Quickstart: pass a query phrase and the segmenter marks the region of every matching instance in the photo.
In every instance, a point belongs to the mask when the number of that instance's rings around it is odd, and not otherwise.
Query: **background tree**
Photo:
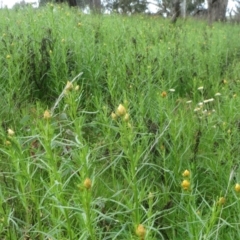
[[[107,10],[125,14],[130,13],[143,13],[147,10],[147,6],[148,4],[146,0],[108,0],[106,1],[105,2],[105,6]]]
[[[228,0],[208,0],[208,10],[209,24],[210,24],[215,21],[225,21],[226,19],[226,14],[228,2]]]
[[[75,0],[56,0],[57,4],[58,3],[68,2],[69,6],[73,7],[77,6],[77,1]]]
[[[171,22],[174,23],[176,22],[178,17],[179,17],[181,13],[181,9],[180,2],[181,4],[180,0],[175,0],[174,5],[173,12],[174,10],[173,18],[172,16]]]

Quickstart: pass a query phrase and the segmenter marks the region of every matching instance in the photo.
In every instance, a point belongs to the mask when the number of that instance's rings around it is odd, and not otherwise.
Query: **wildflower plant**
[[[0,65],[1,120],[0,129],[0,239],[70,239],[187,239],[240,239],[240,232],[237,227],[240,220],[238,213],[240,209],[238,180],[239,138],[239,113],[240,101],[237,94],[240,88],[239,61],[239,27],[234,25],[217,23],[209,29],[205,22],[189,19],[174,26],[152,16],[126,16],[110,15],[104,18],[100,15],[87,15],[63,5],[59,6],[52,3],[38,9],[26,8],[18,11],[1,9],[0,49],[2,54]]]

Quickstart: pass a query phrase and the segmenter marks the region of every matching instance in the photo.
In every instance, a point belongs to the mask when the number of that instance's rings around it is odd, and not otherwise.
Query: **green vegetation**
[[[239,26],[216,23],[210,28],[205,22],[189,20],[172,25],[168,21],[157,17],[131,16],[86,15],[65,6],[48,5],[44,8],[36,9],[27,8],[19,11],[1,10],[0,26],[0,93],[1,97],[0,122],[0,239],[13,240],[34,239],[63,240],[144,239],[148,240],[171,239],[177,240],[186,239],[240,239],[240,184],[239,163],[240,147],[240,117],[238,111],[240,107],[240,63]]]

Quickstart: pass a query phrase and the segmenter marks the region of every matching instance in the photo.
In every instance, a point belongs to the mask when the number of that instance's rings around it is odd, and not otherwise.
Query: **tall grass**
[[[239,26],[217,23],[210,28],[206,23],[189,19],[173,25],[163,18],[142,16],[86,15],[75,9],[70,9],[64,5],[50,5],[39,9],[28,8],[17,11],[1,9],[0,28],[0,86],[1,101],[0,160],[0,239],[85,239],[153,239],[239,239],[240,185],[240,177],[238,168],[239,148],[239,114],[240,100],[238,95],[240,78],[239,63]]]

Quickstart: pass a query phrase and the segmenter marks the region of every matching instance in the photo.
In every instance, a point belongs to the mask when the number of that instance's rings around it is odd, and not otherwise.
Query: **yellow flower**
[[[111,116],[112,120],[116,120],[117,119],[117,115],[113,112],[112,111]]]
[[[167,95],[167,92],[165,91],[164,90],[161,94],[161,95],[164,99]]]
[[[10,59],[11,57],[11,55],[7,55],[6,58],[6,59]]]
[[[80,89],[79,85],[76,85],[74,90],[77,91]]]
[[[148,197],[148,199],[152,200],[154,198],[154,194],[151,192],[149,192]]]
[[[5,144],[6,146],[10,146],[11,144],[11,142],[7,140],[6,139]]]
[[[189,190],[190,186],[190,181],[186,180],[183,180],[181,184],[182,188],[185,190]]]
[[[146,231],[145,227],[141,224],[139,224],[136,229],[136,235],[142,239],[144,239],[145,235],[146,235]]]
[[[127,112],[124,117],[124,121],[128,122],[129,120],[130,116]]]
[[[73,84],[69,81],[68,80],[65,88],[66,91],[69,91],[73,89]]]
[[[7,133],[8,131],[8,136],[13,136],[15,133],[12,129],[8,128]]]
[[[190,175],[190,171],[186,169],[182,174],[183,177],[189,177]]]
[[[47,120],[51,118],[51,114],[49,110],[45,110],[43,116],[43,118]]]
[[[237,183],[234,188],[237,193],[240,193],[240,184]]]
[[[163,153],[165,151],[165,147],[162,143],[160,146],[160,149]]]
[[[226,198],[224,197],[220,197],[218,201],[219,206],[220,205],[224,205],[226,202]]]
[[[119,116],[124,116],[126,113],[126,108],[121,104],[120,104],[117,109],[116,114]]]
[[[84,181],[84,184],[83,184],[86,189],[90,189],[92,185],[92,182],[90,178],[86,178]]]

